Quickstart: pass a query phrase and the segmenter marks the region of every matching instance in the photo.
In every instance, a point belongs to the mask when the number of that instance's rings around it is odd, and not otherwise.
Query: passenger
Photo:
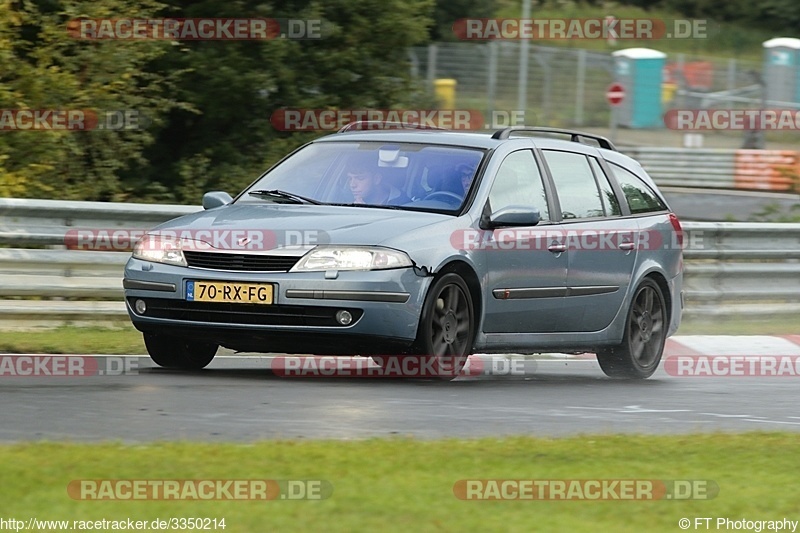
[[[463,194],[466,195],[475,176],[476,166],[471,164],[462,163],[456,167],[457,172],[460,178],[462,189]]]

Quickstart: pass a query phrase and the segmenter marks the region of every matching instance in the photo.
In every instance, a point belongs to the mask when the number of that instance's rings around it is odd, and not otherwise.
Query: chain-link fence
[[[412,49],[412,63],[418,76],[426,78],[431,87],[436,79],[455,79],[457,83],[457,104],[460,108],[481,110],[488,120],[495,114],[499,119],[514,111],[525,111],[525,120],[529,123],[556,125],[587,125],[608,123],[608,106],[605,101],[605,89],[613,79],[613,63],[611,55],[583,50],[535,46],[529,46],[527,80],[520,80],[520,58],[522,47],[518,42],[492,42],[487,44],[465,43],[443,43]],[[521,108],[520,94],[525,104]]]
[[[503,121],[512,120],[514,112],[524,111],[524,123],[560,127],[609,128],[612,109],[606,99],[606,90],[612,82],[618,81],[617,63],[611,53],[570,48],[527,45],[527,77],[521,74],[526,68],[520,57],[525,54],[525,44],[517,41],[494,41],[487,43],[440,43],[410,49],[413,74],[427,82],[433,92],[436,80],[451,79],[456,80],[455,107],[481,111],[487,123],[497,126],[506,125]],[[675,108],[760,108],[763,104],[762,61],[702,57],[686,54],[675,54],[667,56],[661,76],[653,75],[650,80],[661,102],[663,113]],[[744,132],[727,133],[731,144],[740,143]],[[649,130],[667,130],[661,123]],[[680,138],[683,132],[672,132]]]

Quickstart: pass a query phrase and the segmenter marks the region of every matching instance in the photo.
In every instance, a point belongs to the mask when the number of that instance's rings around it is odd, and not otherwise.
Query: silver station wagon
[[[371,356],[379,365],[398,364],[397,358],[416,357],[454,378],[472,353],[596,352],[602,370],[612,377],[647,378],[658,368],[666,338],[678,329],[682,310],[682,229],[652,180],[637,162],[617,151],[608,139],[583,132],[519,126],[485,134],[402,127],[378,130],[370,123],[355,123],[295,150],[233,199],[225,192],[208,192],[203,198],[203,211],[175,219],[151,230],[137,245],[124,271],[125,298],[132,323],[142,332],[150,356],[161,367],[203,369],[222,346],[238,351],[298,354]]]

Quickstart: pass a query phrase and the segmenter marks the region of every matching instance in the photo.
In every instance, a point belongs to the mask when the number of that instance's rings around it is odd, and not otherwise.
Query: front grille
[[[209,302],[195,302],[173,299],[146,298],[147,309],[143,316],[147,317],[177,320],[188,322],[204,322],[225,324],[269,325],[292,326],[313,326],[344,327],[335,318],[336,311],[346,309],[352,314],[354,324],[364,312],[360,309],[305,306],[236,304]],[[135,308],[134,303],[138,298],[129,298],[130,308]]]
[[[224,253],[189,251],[183,251],[185,256],[188,266],[216,270],[247,271],[286,272],[292,268],[298,261],[300,257],[236,253]]]

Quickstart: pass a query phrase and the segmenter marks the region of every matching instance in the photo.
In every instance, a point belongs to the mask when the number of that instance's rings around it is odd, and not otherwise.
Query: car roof
[[[501,145],[504,141],[491,138],[492,131],[485,133],[452,131],[448,130],[413,130],[390,130],[354,131],[329,135],[316,140],[315,142],[386,142],[432,144],[466,147],[472,148],[491,149]]]
[[[445,130],[432,128],[408,129],[384,129],[360,130],[352,129],[323,137],[314,142],[386,142],[432,144],[485,149],[493,149],[507,142],[526,138],[532,140],[534,144],[543,144],[549,147],[556,147],[568,150],[577,146],[594,148],[600,151],[605,158],[607,153],[619,154],[607,139],[589,133],[549,128],[515,128],[480,132]],[[570,140],[554,138],[551,134],[566,134],[571,136]],[[582,142],[583,138],[595,139],[600,146]]]

